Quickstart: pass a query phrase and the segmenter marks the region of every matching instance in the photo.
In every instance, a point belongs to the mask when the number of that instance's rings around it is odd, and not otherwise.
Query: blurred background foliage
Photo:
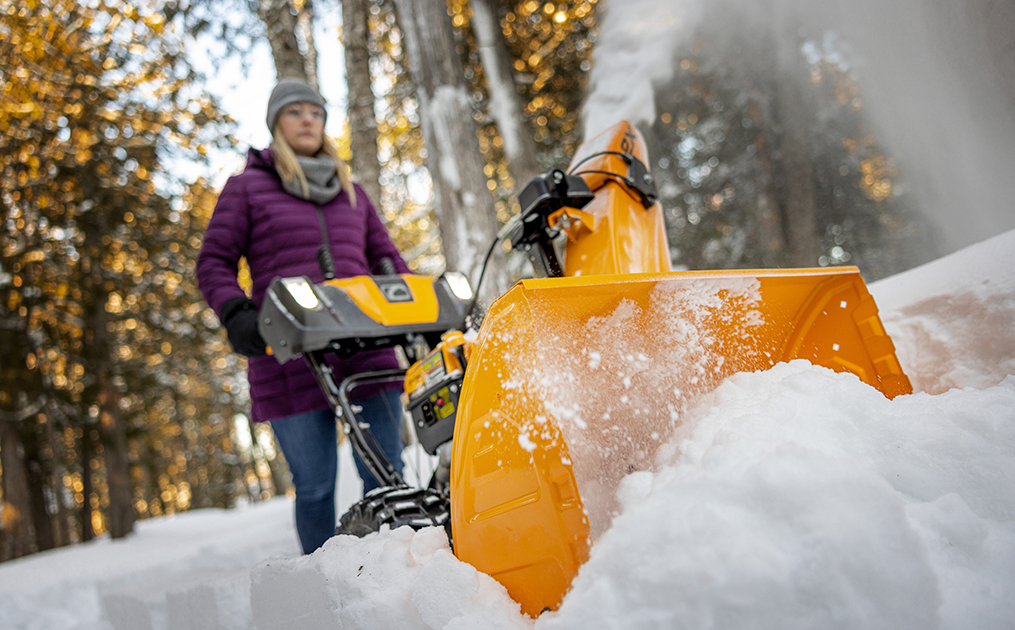
[[[312,15],[312,1],[261,0],[257,3],[159,0],[130,3],[119,0],[1,0],[0,5],[0,386],[0,560],[103,535],[126,536],[135,520],[201,507],[229,507],[287,492],[287,471],[268,428],[248,423],[245,360],[232,352],[215,316],[195,289],[194,266],[217,193],[204,178],[184,179],[172,166],[183,161],[201,163],[211,151],[243,151],[232,136],[235,128],[184,51],[197,33],[221,37],[225,56],[241,53],[267,36],[258,30],[257,7],[279,6],[295,17]],[[800,35],[795,78],[776,72],[765,38],[712,38],[706,28],[674,56],[672,79],[655,85],[657,119],[642,125],[667,218],[673,264],[691,269],[780,266],[789,260],[782,209],[785,183],[795,173],[781,151],[786,122],[780,118],[777,95],[781,81],[799,81],[807,95],[808,115],[801,121],[809,146],[816,232],[814,265],[856,264],[871,281],[935,256],[934,233],[913,209],[903,172],[864,122],[862,92],[837,41],[823,34]],[[564,167],[582,139],[581,111],[602,13],[598,2],[504,1],[494,3],[527,126],[541,168]],[[390,0],[367,0],[370,64],[381,188],[379,207],[395,243],[418,273],[437,274],[444,267],[440,232],[427,191],[426,149],[397,15]],[[484,171],[501,223],[518,211],[515,182],[496,121],[468,0],[446,0],[472,101]]]

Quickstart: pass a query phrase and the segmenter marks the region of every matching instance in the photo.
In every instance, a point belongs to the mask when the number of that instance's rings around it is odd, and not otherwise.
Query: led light
[[[306,279],[302,277],[296,278],[286,278],[282,280],[283,284],[291,295],[302,308],[309,310],[316,309],[319,305],[319,301],[312,287]]]
[[[465,275],[459,272],[446,272],[444,276],[455,296],[464,301],[469,300],[474,296],[468,280]]]

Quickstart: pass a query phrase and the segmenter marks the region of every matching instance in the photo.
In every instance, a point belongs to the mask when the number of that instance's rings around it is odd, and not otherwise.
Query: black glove
[[[222,309],[221,321],[227,331],[228,338],[234,350],[247,357],[266,355],[266,344],[258,330],[258,312],[256,304],[250,299],[245,297],[235,297],[226,302]]]

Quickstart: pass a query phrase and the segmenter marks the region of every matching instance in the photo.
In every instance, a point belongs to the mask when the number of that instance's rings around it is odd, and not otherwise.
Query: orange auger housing
[[[451,522],[456,556],[499,580],[530,616],[558,606],[598,535],[610,525],[620,481],[630,472],[652,468],[657,448],[670,438],[693,402],[735,372],[765,370],[780,361],[803,359],[839,372],[850,372],[889,397],[912,392],[857,268],[690,272],[671,272],[661,208],[650,192],[644,139],[625,121],[583,146],[570,170],[581,175],[595,197],[582,208],[563,207],[548,216],[548,224],[567,233],[562,277],[523,280],[492,304],[470,354],[455,423],[451,472]]]

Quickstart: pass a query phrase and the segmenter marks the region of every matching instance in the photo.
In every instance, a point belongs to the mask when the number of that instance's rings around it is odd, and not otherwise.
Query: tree
[[[421,124],[427,147],[427,164],[433,181],[436,212],[439,220],[447,269],[464,272],[476,283],[486,250],[495,239],[498,228],[493,200],[488,190],[476,133],[475,116],[456,49],[451,21],[444,0],[427,0],[423,2],[396,0],[419,104]],[[486,296],[494,297],[508,287],[503,264],[493,264],[489,272]]]
[[[519,211],[516,195],[532,175],[567,165],[580,140],[580,105],[586,89],[586,71],[591,65],[591,53],[595,37],[595,0],[566,4],[502,1],[466,2],[462,0],[451,0],[448,4],[464,66],[464,74],[472,93],[479,125],[479,140],[488,187],[493,192],[498,221],[503,222]],[[531,274],[524,257],[513,254],[507,260],[513,278]]]
[[[348,90],[348,108],[351,154],[351,167],[370,199],[380,204],[381,200],[380,177],[380,166],[378,160],[378,133],[374,103],[376,99],[372,87],[369,44],[369,8],[366,0],[342,0],[343,41],[345,50],[345,67]]]
[[[265,28],[265,34],[270,45],[278,78],[300,78],[319,90],[316,66],[316,49],[313,43],[313,13],[311,0],[304,0],[297,6],[289,0],[258,0],[257,13]],[[304,54],[300,45],[300,35],[304,40]]]
[[[4,486],[14,483],[18,468],[27,469],[40,548],[57,535],[49,522],[53,496],[60,514],[64,494],[71,490],[81,511],[80,539],[88,539],[94,526],[119,538],[130,531],[137,511],[145,511],[136,492],[138,441],[144,438],[145,386],[161,379],[158,368],[173,349],[165,342],[149,355],[140,352],[155,336],[179,334],[159,318],[164,299],[178,296],[179,276],[156,273],[150,260],[166,249],[179,250],[179,241],[199,244],[193,230],[181,233],[171,191],[179,182],[165,165],[169,159],[191,159],[205,152],[208,135],[230,144],[215,121],[223,120],[212,100],[191,86],[196,76],[185,60],[182,44],[158,6],[143,10],[111,1],[84,7],[68,0],[26,6],[0,14],[0,74],[9,88],[0,95],[0,123],[8,132],[0,141],[0,237],[3,343],[17,358],[2,397],[5,441],[12,441],[9,418],[20,419],[21,448],[4,448]],[[143,305],[154,327],[143,326],[136,315]],[[6,459],[20,456],[23,467]]]
[[[645,130],[667,222],[674,263],[694,269],[857,264],[868,279],[875,279],[929,259],[936,250],[933,233],[915,211],[893,161],[866,125],[859,89],[837,40],[827,33],[821,41],[800,36],[798,31],[773,33],[763,25],[748,25],[729,18],[719,33],[704,22],[693,40],[675,52],[673,79],[655,84],[657,119]]]
[[[809,127],[813,117],[810,104],[813,96],[808,84],[809,74],[799,53],[798,28],[791,20],[776,37],[776,53],[774,57],[775,107],[777,114],[776,127],[779,140],[782,223],[790,264],[799,267],[812,267],[818,262],[817,227]]]
[[[501,2],[497,0],[474,0],[471,5],[473,11],[472,26],[489,96],[488,109],[503,139],[504,152],[516,186],[523,186],[542,171],[538,158],[539,151],[525,114],[526,109],[515,78],[515,62],[501,26]]]
[[[2,482],[3,501],[0,516],[0,561],[21,557],[37,550],[31,504],[30,490],[24,463],[24,449],[19,433],[19,423],[27,418],[25,412],[20,417],[4,411],[4,416],[0,419],[0,467],[3,473]],[[23,412],[33,411],[30,407]]]

